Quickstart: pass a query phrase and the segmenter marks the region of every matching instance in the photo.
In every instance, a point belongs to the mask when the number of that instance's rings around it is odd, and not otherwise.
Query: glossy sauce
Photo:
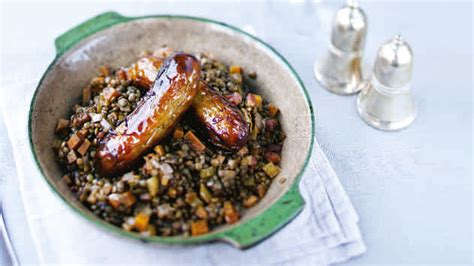
[[[128,170],[141,160],[141,156],[150,149],[161,141],[175,126],[179,119],[187,110],[191,105],[196,94],[200,76],[200,68],[199,63],[195,57],[191,55],[183,53],[178,53],[166,60],[161,68],[151,89],[147,92],[134,111],[128,115],[124,122],[117,127],[114,131],[109,133],[99,144],[96,161],[97,170],[103,175],[108,176],[117,175]]]

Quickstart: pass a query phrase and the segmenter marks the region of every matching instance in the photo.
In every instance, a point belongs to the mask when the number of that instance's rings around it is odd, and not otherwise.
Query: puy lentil
[[[96,146],[109,130],[114,130],[136,107],[145,92],[136,87],[127,79],[119,79],[117,73],[101,67],[101,75],[93,78],[87,88],[90,92],[90,100],[82,106],[78,103],[73,106],[68,126],[59,132],[54,146],[57,160],[64,170],[63,180],[82,203],[101,219],[129,231],[141,231],[142,235],[160,235],[164,236],[179,235],[187,236],[192,234],[192,228],[197,232],[204,232],[226,223],[233,223],[243,215],[242,211],[255,205],[266,193],[273,180],[262,168],[272,159],[275,167],[279,167],[279,158],[285,135],[280,126],[276,106],[265,101],[247,103],[248,99],[261,99],[257,91],[250,87],[243,74],[244,70],[238,66],[228,67],[209,54],[202,54],[197,56],[201,63],[201,76],[209,85],[241,110],[250,126],[252,139],[236,153],[224,152],[208,144],[205,153],[193,150],[182,136],[183,132],[194,131],[192,123],[183,118],[176,127],[182,131],[172,134],[144,157],[144,163],[123,176],[112,178],[103,177],[96,173],[94,162],[96,154]],[[72,135],[78,136],[81,143],[87,140],[92,144],[83,155],[68,147],[67,142]],[[117,96],[106,99],[103,91],[105,87],[117,91]],[[257,76],[256,72],[249,72],[247,76],[254,80]],[[206,139],[195,132],[205,144]],[[162,48],[167,51],[160,54],[169,54],[169,48]],[[283,183],[285,178],[280,178],[278,182]],[[247,97],[248,92],[252,92],[252,97]]]

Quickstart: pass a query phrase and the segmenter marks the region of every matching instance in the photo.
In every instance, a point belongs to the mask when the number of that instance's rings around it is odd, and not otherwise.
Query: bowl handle
[[[55,40],[55,44],[56,52],[58,56],[64,53],[80,41],[85,38],[105,28],[112,26],[112,25],[130,20],[130,18],[121,15],[115,12],[106,12],[90,19],[82,23],[68,31],[64,33]]]
[[[304,200],[301,195],[298,188],[298,182],[295,183],[284,196],[263,213],[245,222],[241,225],[230,231],[223,232],[220,238],[231,243],[238,248],[246,248],[251,246],[266,238],[292,220],[304,207]]]

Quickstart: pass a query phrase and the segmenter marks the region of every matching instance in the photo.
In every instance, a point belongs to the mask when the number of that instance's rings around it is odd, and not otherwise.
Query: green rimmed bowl
[[[32,153],[43,176],[53,191],[76,212],[86,219],[101,227],[125,236],[146,241],[168,244],[192,244],[218,240],[223,240],[242,248],[253,245],[276,231],[287,223],[303,209],[304,202],[298,190],[298,183],[308,162],[313,141],[314,129],[314,119],[312,107],[308,95],[300,78],[286,60],[269,45],[257,38],[229,25],[207,19],[184,16],[163,15],[140,17],[126,17],[113,12],[109,12],[90,19],[60,36],[55,42],[57,55],[44,74],[36,90],[31,104],[29,118],[29,135]],[[225,63],[241,65],[247,72],[254,71],[259,75],[252,85],[268,100],[276,104],[281,110],[281,124],[287,135],[282,152],[281,173],[272,184],[266,196],[255,206],[246,211],[237,224],[220,226],[206,235],[189,237],[176,236],[172,237],[145,237],[135,233],[125,231],[98,218],[80,203],[61,180],[62,172],[55,160],[55,155],[51,148],[54,141],[54,129],[58,119],[68,116],[71,106],[80,98],[82,89],[94,75],[99,66],[106,64],[114,68],[130,64],[143,50],[154,50],[165,44],[176,50],[180,50],[192,53],[210,52]],[[279,182],[280,178],[287,181]]]

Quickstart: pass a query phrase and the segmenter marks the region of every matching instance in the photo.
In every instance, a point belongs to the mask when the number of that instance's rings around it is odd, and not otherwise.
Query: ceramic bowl
[[[188,244],[219,240],[227,241],[238,247],[247,247],[258,242],[276,231],[297,215],[304,206],[304,201],[298,191],[298,182],[307,164],[313,142],[313,125],[314,121],[312,107],[302,81],[286,60],[270,46],[257,38],[234,27],[223,23],[201,18],[182,16],[163,15],[140,17],[125,17],[116,13],[109,12],[90,19],[60,36],[55,42],[57,55],[44,74],[36,90],[30,107],[29,134],[32,152],[43,176],[51,188],[63,201],[84,218],[99,226],[125,236],[146,241],[170,244]],[[281,110],[281,124],[287,135],[282,151],[281,172],[271,186],[267,194],[257,205],[245,212],[238,223],[219,227],[205,235],[189,237],[178,236],[172,237],[144,237],[132,232],[128,232],[107,223],[97,217],[80,203],[61,180],[62,172],[55,159],[55,155],[51,148],[55,137],[53,132],[58,119],[68,116],[72,106],[80,98],[82,89],[96,73],[98,67],[105,64],[116,67],[127,65],[134,61],[142,51],[157,49],[165,44],[174,49],[192,53],[211,52],[224,63],[241,65],[247,72],[254,71],[259,75],[252,85],[256,87],[258,92],[271,102],[275,103]]]

